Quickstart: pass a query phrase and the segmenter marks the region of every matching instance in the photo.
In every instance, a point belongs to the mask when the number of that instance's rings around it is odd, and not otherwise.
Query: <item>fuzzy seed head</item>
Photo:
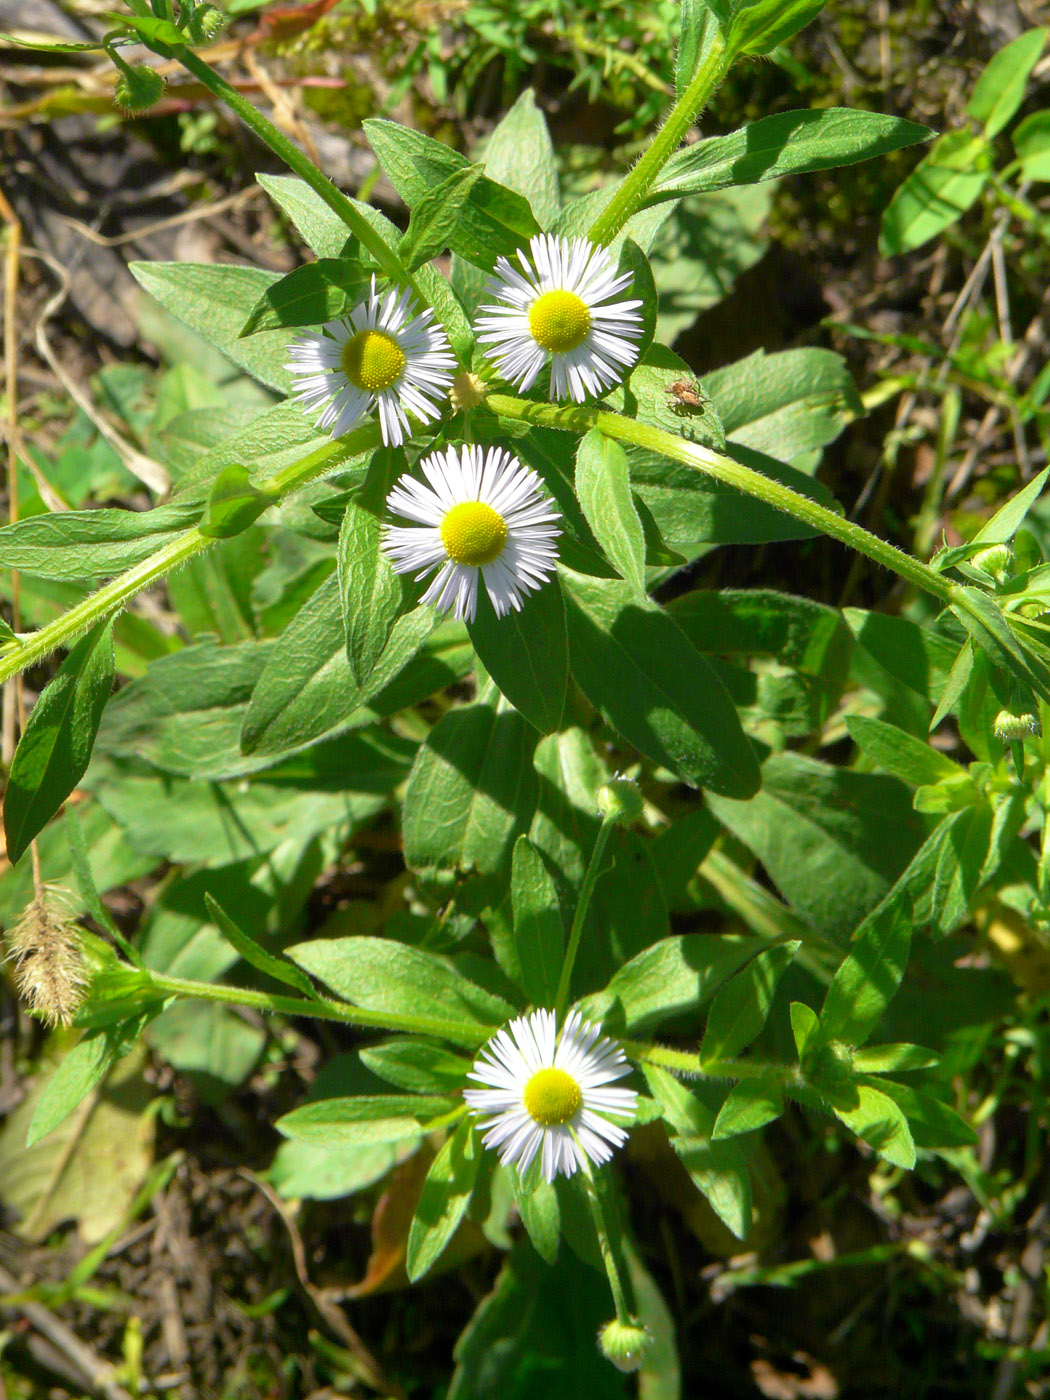
[[[87,979],[79,926],[65,897],[58,891],[44,886],[7,934],[9,957],[14,967],[13,976],[17,992],[33,1013],[50,1025],[69,1024],[83,1000]]]

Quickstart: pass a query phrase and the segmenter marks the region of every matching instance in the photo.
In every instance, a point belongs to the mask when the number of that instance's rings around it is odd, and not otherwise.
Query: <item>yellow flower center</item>
[[[577,348],[585,339],[590,328],[591,318],[587,305],[577,294],[564,290],[553,290],[540,295],[529,310],[529,325],[532,336],[543,349],[553,352],[566,352]]]
[[[445,516],[441,526],[441,538],[449,558],[458,564],[478,567],[493,562],[502,552],[506,544],[508,532],[504,518],[488,504],[478,501],[457,503]]]
[[[387,390],[398,380],[406,364],[406,357],[395,339],[385,332],[371,329],[358,332],[347,341],[342,352],[342,367],[349,380],[359,389],[370,392]]]
[[[523,1096],[524,1106],[534,1121],[546,1126],[560,1125],[572,1121],[583,1103],[579,1084],[565,1071],[555,1068],[545,1068],[532,1075],[525,1087]]]

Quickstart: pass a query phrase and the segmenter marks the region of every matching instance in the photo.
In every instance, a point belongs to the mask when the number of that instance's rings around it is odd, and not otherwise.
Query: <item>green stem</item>
[[[721,38],[716,36],[711,42],[689,85],[676,102],[648,148],[618,188],[609,203],[593,224],[588,235],[592,242],[604,245],[610,243],[627,221],[639,210],[665,164],[678,148],[690,127],[724,77],[732,61]]]
[[[572,973],[591,897],[600,872],[601,861],[610,832],[616,823],[614,817],[605,816],[596,837],[578,899],[555,999],[556,1019],[560,1020],[568,997]]]
[[[779,482],[724,455],[660,429],[595,406],[571,406],[540,403],[499,394],[489,394],[485,402],[496,414],[522,421],[583,434],[595,427],[609,438],[639,446],[689,466],[721,482],[743,492],[825,534],[898,574],[901,578],[948,603],[953,587],[945,577],[916,559],[849,520]]]
[[[719,1060],[704,1061],[694,1052],[684,1052],[657,1044],[619,1038],[619,1043],[631,1061],[658,1066],[672,1073],[697,1078],[737,1081],[762,1077],[776,1079],[785,1086],[799,1086],[805,1083],[798,1066],[752,1059],[727,1061]]]
[[[339,1001],[324,998],[308,999],[169,976],[150,972],[151,986],[159,992],[179,997],[217,1002],[225,1005],[251,1008],[267,1013],[274,1013],[340,1022],[360,1027],[436,1037],[474,1049],[490,1034],[466,1024],[423,1015],[377,1012]]]
[[[590,1161],[584,1153],[582,1167],[582,1174],[598,1242],[614,1303],[617,1320],[623,1325],[633,1325],[632,1306],[623,1258],[618,1236],[614,1237],[610,1229],[598,1191]]]
[[[0,656],[0,684],[51,654],[117,611],[135,595],[197,554],[215,544],[217,539],[204,534],[194,525],[140,564],[126,571],[37,631],[21,637],[17,647],[12,644]],[[271,496],[274,504],[311,481],[330,472],[346,460],[378,443],[378,427],[372,422],[339,440],[329,443],[308,456],[256,484],[259,490]]]
[[[422,303],[427,301],[397,256],[343,192],[269,120],[250,102],[197,55],[184,46],[163,51],[173,56],[212,93],[221,100],[282,160],[315,191],[358,239],[388,278],[411,288]]]

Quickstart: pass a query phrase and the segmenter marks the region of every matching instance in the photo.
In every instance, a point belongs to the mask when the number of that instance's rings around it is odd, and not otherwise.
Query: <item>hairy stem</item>
[[[648,148],[624,180],[606,207],[593,224],[588,235],[592,243],[609,244],[626,222],[639,210],[663,167],[678,148],[688,130],[724,77],[732,61],[720,37],[716,36],[711,42],[689,85],[674,105]]]
[[[710,477],[743,492],[825,534],[892,571],[911,584],[947,602],[951,599],[952,584],[932,568],[831,510],[776,481],[724,455],[660,429],[596,406],[574,406],[539,403],[491,393],[485,402],[497,414],[522,421],[583,434],[593,428],[620,442],[638,445],[696,469]]]
[[[317,193],[358,239],[384,273],[395,282],[411,287],[422,303],[427,304],[415,282],[396,255],[353,204],[283,132],[197,55],[185,46],[164,51],[178,59],[186,69],[223,102],[282,160]]]
[[[150,972],[151,985],[159,992],[185,998],[204,1000],[267,1012],[340,1022],[364,1028],[432,1036],[473,1049],[482,1043],[491,1032],[463,1023],[424,1015],[378,1012],[343,1002],[324,998],[308,999],[163,975]]]

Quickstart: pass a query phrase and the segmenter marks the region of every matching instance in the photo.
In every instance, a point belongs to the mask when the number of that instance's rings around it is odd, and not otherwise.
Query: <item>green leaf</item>
[[[671,768],[687,783],[741,798],[751,797],[760,783],[757,762],[731,701],[710,666],[663,610],[624,583],[591,579],[562,569],[568,614],[571,670],[579,686],[614,729],[648,757]]]
[[[873,1086],[894,1101],[903,1112],[908,1122],[916,1146],[925,1151],[974,1145],[978,1139],[976,1131],[951,1107],[935,1098],[895,1081],[878,1079]]]
[[[11,44],[38,52],[53,53],[102,52],[105,46],[99,42],[54,42],[41,39],[21,37],[11,33],[0,31],[0,42],[6,45]]]
[[[878,1089],[861,1081],[854,1087],[859,1101],[855,1107],[833,1107],[836,1117],[866,1142],[881,1156],[893,1164],[910,1170],[916,1162],[915,1145],[906,1117],[896,1102],[882,1090],[886,1087],[881,1082]]]
[[[351,500],[343,516],[338,543],[338,577],[349,669],[354,684],[359,687],[367,686],[390,641],[393,628],[405,605],[405,591],[401,577],[394,571],[382,550],[382,524],[374,513]]]
[[[848,423],[865,412],[844,357],[817,346],[768,354],[761,350],[705,376],[704,386],[716,405],[727,438],[732,442],[789,463],[810,454],[836,439]]]
[[[987,183],[992,165],[992,151],[987,139],[968,130],[959,130],[942,136],[896,191],[882,218],[879,246],[884,255],[890,256],[914,250],[938,235],[957,221],[979,198]]]
[[[248,469],[239,465],[232,465],[223,469],[215,479],[210,489],[203,518],[199,526],[200,533],[210,538],[221,539],[231,538],[246,531],[274,501],[273,497],[254,486]]]
[[[779,1082],[771,1076],[743,1080],[734,1085],[719,1112],[712,1131],[712,1139],[717,1141],[757,1130],[779,1117],[784,1107],[784,1091]]]
[[[1046,29],[1031,29],[1022,34],[995,54],[978,80],[966,109],[969,116],[983,126],[986,138],[992,139],[1008,124],[1023,102],[1028,80],[1045,47],[1047,36]]]
[[[510,1173],[515,1202],[521,1220],[536,1251],[547,1264],[552,1264],[557,1260],[561,1234],[560,1210],[557,1194],[552,1184],[542,1180],[531,1190],[524,1189],[519,1173],[513,1169]]]
[[[618,572],[636,594],[645,595],[645,543],[642,525],[632,498],[628,456],[623,446],[604,436],[598,429],[592,429],[581,438],[577,454],[575,481],[577,495],[588,523],[597,541]]]
[[[564,931],[557,893],[551,876],[539,851],[524,835],[516,841],[513,854],[511,888],[514,929],[514,954],[519,970],[518,980],[528,1000],[536,1007],[553,1006],[564,955]]]
[[[977,532],[970,543],[988,545],[998,543],[1007,543],[1011,541],[1024,521],[1029,511],[1042,492],[1050,473],[1050,467],[1043,469],[1036,477],[1007,501]]]
[[[702,59],[717,36],[718,28],[713,10],[704,0],[682,0],[680,19],[680,30],[676,56],[675,87],[675,99],[680,99],[688,87]]]
[[[737,8],[728,32],[728,46],[734,54],[762,55],[768,53],[810,23],[823,8],[826,0],[746,0]]]
[[[1014,632],[998,603],[981,590],[964,585],[954,585],[951,594],[951,610],[970,634],[975,643],[998,669],[1035,690],[1040,697],[1050,702],[1050,665],[1035,651],[1033,643]]]
[[[242,958],[251,966],[282,984],[292,987],[310,1000],[317,1000],[317,994],[310,979],[300,969],[283,958],[277,957],[269,953],[253,938],[242,930],[226,913],[207,890],[204,895],[204,901],[209,915],[224,936]]]
[[[482,158],[488,176],[525,197],[541,229],[549,229],[557,218],[560,202],[557,162],[544,114],[536,105],[533,90],[527,87],[496,126],[484,147]]]
[[[913,812],[910,791],[896,779],[835,768],[798,753],[786,752],[770,756],[763,766],[763,789],[746,804],[709,794],[707,802],[718,819],[761,860],[768,874],[792,908],[828,938],[844,942],[903,872],[927,833],[925,823]]]
[[[795,957],[802,944],[799,940],[770,947],[763,951],[721,987],[711,1008],[700,1052],[701,1062],[731,1059],[738,1055],[759,1035],[768,1017],[780,978]]]
[[[453,866],[493,874],[509,864],[515,837],[528,828],[536,798],[536,776],[531,763],[537,732],[489,686],[479,694],[479,703],[448,711],[437,723],[418,752],[409,780],[404,805],[403,831],[406,862],[414,869]]]
[[[280,275],[252,267],[211,264],[140,262],[128,265],[139,284],[165,308],[214,345],[259,382],[284,394],[290,391],[293,377],[285,367],[287,348],[292,333],[287,327],[241,339],[246,309],[255,306],[280,279]]]
[[[15,863],[67,798],[86,772],[99,723],[115,679],[111,621],[99,625],[75,646],[36,703],[16,749],[11,766],[4,799],[4,822],[8,858]]]
[[[885,903],[868,918],[858,931],[850,951],[839,967],[827,991],[820,1017],[822,1040],[841,1040],[852,1046],[862,1045],[874,1031],[901,983],[907,965],[912,929],[912,913],[906,902],[892,900]]]
[[[689,1013],[702,1006],[737,969],[764,946],[760,938],[731,934],[687,934],[664,939],[639,953],[616,972],[604,990],[584,999],[580,1006],[587,1019],[614,1024],[618,1030],[635,1031]]]
[[[99,582],[139,563],[174,540],[200,518],[200,505],[182,503],[165,505],[148,511],[102,509],[72,512],[49,512],[27,518],[0,528],[0,565],[49,580]]]
[[[131,29],[149,44],[157,43],[166,46],[182,46],[189,42],[185,33],[169,20],[147,16],[130,15],[122,13],[119,18],[121,23]]]
[[[819,1037],[820,1027],[820,1020],[816,1013],[806,1003],[792,1002],[789,1008],[790,1019],[797,1052],[800,1062],[803,1060],[810,1045]]]
[[[954,781],[967,778],[966,770],[929,745],[893,725],[866,716],[850,715],[845,722],[850,735],[866,757],[889,773],[914,786],[939,783],[943,780]]]
[[[888,1043],[855,1051],[852,1058],[855,1071],[867,1074],[879,1075],[887,1073],[925,1069],[937,1065],[939,1058],[936,1053],[922,1046],[908,1043]]]
[[[1050,109],[1033,113],[1019,123],[1011,134],[1012,143],[1017,157],[1021,162],[1019,177],[1021,181],[1043,182],[1050,180]]]
[[[522,606],[497,619],[485,586],[479,586],[477,616],[467,626],[479,659],[502,694],[540,733],[555,733],[561,726],[568,691],[569,661],[565,608],[559,579],[556,575],[522,600]]]
[[[860,647],[892,677],[930,702],[939,694],[955,662],[959,643],[930,626],[920,626],[906,619],[847,607],[841,614]]]
[[[241,733],[244,753],[274,754],[309,743],[345,723],[354,712],[398,675],[417,653],[435,623],[430,610],[418,609],[399,618],[366,685],[355,684],[348,659],[338,576],[332,575],[317,589],[277,642],[252,696]]]
[[[240,338],[288,327],[316,327],[341,317],[363,298],[369,286],[369,279],[359,263],[345,259],[321,258],[316,261],[299,267],[266,288],[252,309],[240,332]]]
[[[473,184],[455,227],[449,232],[452,250],[489,271],[499,255],[510,256],[540,230],[526,200],[514,191],[483,176]],[[434,189],[470,164],[463,156],[426,135],[390,121],[369,118],[364,124],[365,133],[390,181],[410,209],[414,209]]]
[[[350,937],[304,942],[286,950],[292,960],[352,1004],[381,1013],[405,1014],[406,1007],[428,1015],[439,1016],[461,1027],[454,1041],[472,1048],[512,1017],[515,1009],[499,997],[477,986],[434,954],[384,938]]]
[[[466,203],[473,187],[482,175],[482,167],[474,165],[458,169],[429,191],[413,208],[408,227],[399,244],[398,253],[408,271],[412,272],[451,246]]]
[[[379,1077],[415,1094],[458,1094],[467,1082],[466,1076],[472,1063],[444,1047],[416,1037],[405,1037],[362,1048],[359,1053],[360,1062]]]
[[[745,1239],[749,1233],[751,1220],[751,1189],[746,1157],[737,1143],[711,1140],[715,1119],[714,1113],[683,1085],[665,1071],[653,1066],[643,1065],[643,1072],[652,1094],[660,1105],[671,1132],[671,1144],[695,1184],[730,1231],[740,1239]]]
[[[351,1098],[332,1098],[309,1103],[277,1119],[275,1126],[286,1138],[314,1143],[326,1147],[351,1147],[422,1138],[428,1120],[442,1116],[454,1106],[448,1097],[414,1095],[363,1095]]]
[[[671,157],[645,202],[649,204],[678,197],[854,164],[930,139],[934,134],[930,128],[891,116],[848,108],[829,108],[780,113],[761,119],[727,135],[702,139]]]
[[[345,253],[351,233],[346,224],[314,190],[298,177],[258,173],[255,178],[265,192],[290,220],[307,244],[316,254],[319,259],[337,259]],[[399,233],[395,226],[390,223],[387,241],[393,246]]]
[[[157,1002],[156,1007],[130,1020],[88,1031],[62,1058],[54,1074],[48,1078],[36,1102],[26,1135],[26,1146],[31,1147],[65,1120],[104,1078],[114,1063],[132,1050],[146,1025],[163,1003]]]
[[[447,1246],[466,1213],[481,1163],[482,1153],[469,1119],[462,1121],[444,1144],[431,1166],[423,1186],[409,1232],[406,1260],[406,1271],[410,1282],[416,1282],[429,1271]]]

